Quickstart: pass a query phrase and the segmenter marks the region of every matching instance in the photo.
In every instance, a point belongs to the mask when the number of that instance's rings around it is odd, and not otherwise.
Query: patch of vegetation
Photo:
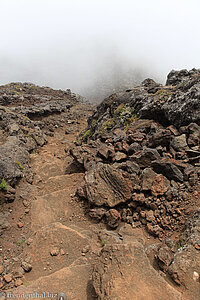
[[[106,245],[107,241],[108,240],[102,240],[101,242],[101,246],[104,247]]]
[[[36,150],[34,148],[31,152],[31,154],[36,154]]]
[[[6,181],[3,179],[2,179],[0,183],[0,190],[7,191],[8,190],[8,186]]]
[[[24,168],[19,161],[15,161],[15,162],[18,166],[21,172],[23,172]]]
[[[114,112],[114,117],[117,118],[118,118],[125,109],[125,104],[123,103],[121,104],[120,104]]]
[[[171,94],[172,94],[172,92],[162,89],[161,89],[157,91],[154,95],[153,99],[154,103],[158,102],[162,104],[166,102]]]
[[[99,131],[101,133],[105,132],[110,129],[111,129],[115,126],[115,122],[113,118],[111,119],[109,119],[103,123]]]
[[[81,141],[81,143],[85,141],[94,134],[93,133],[93,132],[90,128],[89,130],[85,130],[82,134],[77,140],[76,142],[80,143]]]
[[[97,119],[93,119],[92,122],[91,127],[94,128],[95,128],[95,127],[97,124]]]
[[[178,244],[178,249],[182,248],[180,241]]]
[[[119,124],[126,127],[126,131],[130,124],[135,122],[138,118],[136,114],[135,113],[134,109],[130,107],[125,105],[126,104],[120,104],[114,112],[114,119],[119,122]]]
[[[23,239],[18,239],[17,243],[17,247],[19,247],[26,241]]]

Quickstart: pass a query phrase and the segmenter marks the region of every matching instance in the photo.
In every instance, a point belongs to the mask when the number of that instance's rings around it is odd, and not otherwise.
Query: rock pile
[[[200,165],[200,100],[198,96],[200,89],[200,70],[172,72],[168,75],[168,82],[174,86],[162,86],[149,79],[145,80],[142,85],[119,95],[112,95],[103,101],[88,121],[88,126],[85,131],[81,133],[76,142],[77,146],[70,150],[75,162],[85,168],[85,176],[83,184],[77,190],[78,195],[87,199],[91,207],[90,216],[98,220],[103,219],[113,228],[117,227],[120,219],[137,227],[144,225],[151,234],[161,237],[167,232],[180,229],[186,222],[191,206],[195,209],[199,204],[199,195],[197,191],[199,187]],[[186,103],[190,103],[190,108],[187,110]]]
[[[168,74],[166,87],[147,78],[140,86],[122,93],[112,95],[104,100],[97,108],[93,115],[88,121],[88,126],[79,136],[76,141],[76,145],[70,150],[76,164],[85,170],[84,180],[77,190],[77,195],[88,202],[89,216],[97,221],[103,221],[112,229],[117,228],[121,222],[129,223],[133,228],[145,227],[149,234],[159,238],[162,242],[147,249],[146,253],[151,256],[152,251],[157,264],[161,270],[171,276],[175,282],[188,288],[192,286],[198,296],[200,267],[199,263],[200,249],[199,218],[200,196],[200,100],[200,70],[194,69],[190,71],[184,70],[177,72],[173,71]],[[113,263],[109,263],[108,269],[101,269],[102,265],[98,266],[94,274],[94,287],[100,298],[104,299],[109,292],[115,299],[116,285],[113,292],[111,283],[108,279]],[[113,249],[102,251],[100,261],[107,255],[112,256]],[[179,232],[183,232],[179,239]]]

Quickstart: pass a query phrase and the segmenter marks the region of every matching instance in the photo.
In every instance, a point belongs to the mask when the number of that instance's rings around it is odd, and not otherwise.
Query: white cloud
[[[200,59],[199,19],[200,3],[195,0],[112,0],[29,0],[0,0],[0,84],[12,81],[30,81],[44,85],[48,85],[59,88],[71,88],[75,91],[80,92],[87,86],[93,83],[94,79],[101,75],[110,74],[116,64],[121,65],[123,69],[136,68],[141,68],[147,76],[151,75],[163,81],[170,70],[175,69],[199,67]]]

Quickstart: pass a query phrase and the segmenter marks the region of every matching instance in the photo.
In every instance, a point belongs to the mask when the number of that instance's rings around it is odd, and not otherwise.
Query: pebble
[[[60,253],[61,255],[65,255],[65,251],[62,249],[61,248]]]
[[[25,225],[21,222],[20,222],[16,225],[20,228],[21,228]]]
[[[12,275],[11,274],[7,274],[3,277],[6,283],[10,283],[12,280]]]
[[[18,287],[23,284],[22,280],[21,279],[17,279],[17,281],[16,279],[14,283],[15,287]]]
[[[26,241],[27,245],[30,245],[33,241],[33,239],[29,238],[28,237],[27,243]]]
[[[59,253],[60,252],[58,248],[55,248],[50,251],[51,256],[57,256]]]
[[[24,261],[24,263],[23,261],[21,265],[22,267],[26,272],[30,272],[32,269],[32,265],[31,264]]]
[[[195,270],[193,273],[193,280],[197,282],[199,281],[199,272],[198,274]]]
[[[4,269],[3,265],[0,265],[0,274],[2,274],[4,270]]]

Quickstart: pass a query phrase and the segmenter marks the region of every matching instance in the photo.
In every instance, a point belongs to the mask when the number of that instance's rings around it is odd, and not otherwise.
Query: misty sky
[[[84,0],[0,0],[0,84],[16,81],[29,82],[63,89],[70,88],[74,91],[80,93],[95,82],[99,77],[106,78],[113,75],[116,69],[125,72],[129,70],[139,70],[145,77],[150,76],[164,83],[167,73],[172,69],[176,69],[200,67],[200,27],[199,22],[200,0]]]

